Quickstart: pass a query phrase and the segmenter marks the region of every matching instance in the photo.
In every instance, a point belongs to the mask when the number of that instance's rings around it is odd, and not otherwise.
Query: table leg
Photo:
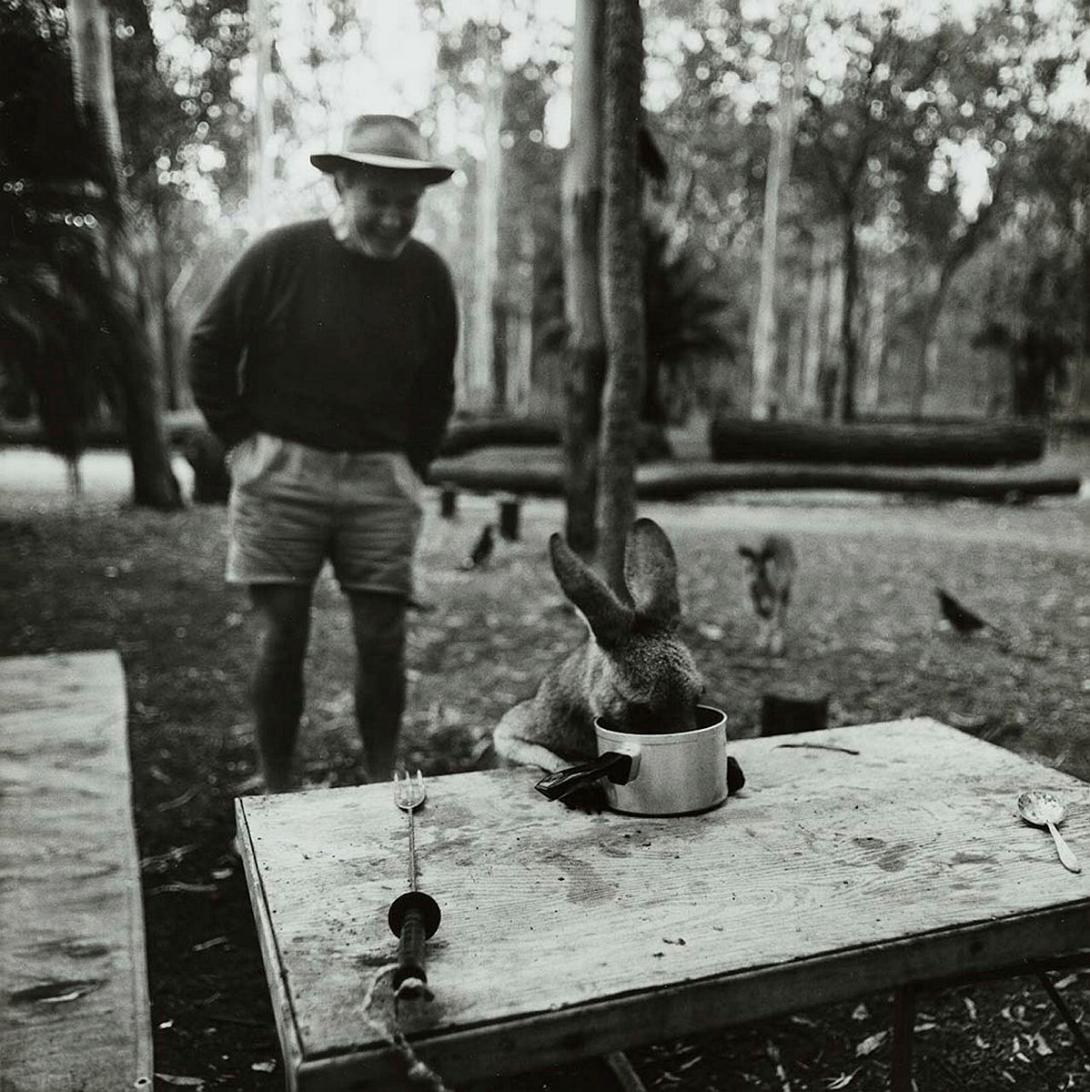
[[[892,1041],[892,1053],[891,1092],[913,1092],[912,1067],[912,1043],[915,1018],[915,996],[912,986],[905,986],[894,990]]]
[[[623,1092],[646,1092],[646,1087],[631,1064],[626,1054],[622,1051],[615,1051],[606,1056],[605,1061]]]

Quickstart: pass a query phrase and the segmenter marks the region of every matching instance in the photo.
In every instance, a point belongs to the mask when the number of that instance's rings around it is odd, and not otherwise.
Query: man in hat
[[[293,788],[292,757],[304,700],[304,665],[314,583],[327,558],[351,608],[357,657],[356,713],[370,779],[391,778],[405,694],[405,610],[412,591],[412,562],[420,523],[422,479],[438,447],[452,408],[457,312],[449,269],[437,253],[411,236],[424,188],[448,179],[454,170],[432,161],[415,123],[393,115],[364,115],[348,125],[341,151],[311,156],[313,165],[333,178],[340,199],[332,216],[279,228],[261,238],[243,254],[202,315],[191,336],[190,365],[196,403],[226,450],[231,479],[227,581],[248,586],[259,635],[251,689],[258,753],[267,792]]]

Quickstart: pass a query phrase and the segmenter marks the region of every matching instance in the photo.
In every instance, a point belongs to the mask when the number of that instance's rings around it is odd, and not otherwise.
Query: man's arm
[[[437,453],[453,408],[454,396],[454,360],[458,342],[458,317],[457,306],[449,271],[443,263],[441,283],[431,303],[433,308],[432,343],[427,365],[421,372],[414,401],[414,416],[407,454],[414,471],[423,479]]]
[[[268,270],[265,248],[259,243],[245,252],[221,284],[194,327],[189,342],[188,363],[194,398],[210,429],[228,449],[255,431],[254,426],[245,409],[241,394],[241,367],[252,329],[262,305]]]

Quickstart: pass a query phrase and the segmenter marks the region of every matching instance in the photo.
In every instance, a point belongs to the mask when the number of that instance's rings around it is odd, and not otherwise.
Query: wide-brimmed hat
[[[447,180],[455,172],[453,168],[432,161],[429,157],[427,145],[416,124],[410,119],[395,115],[360,115],[346,126],[340,151],[310,155],[310,162],[322,172],[332,172],[343,166],[361,165],[386,169],[429,186]]]

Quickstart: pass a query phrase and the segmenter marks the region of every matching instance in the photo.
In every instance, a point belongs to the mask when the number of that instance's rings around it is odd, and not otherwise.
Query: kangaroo
[[[784,645],[784,629],[796,562],[794,550],[789,539],[783,535],[769,534],[757,550],[745,545],[739,547],[739,554],[745,558],[748,580],[748,589],[758,621],[757,647],[775,656],[782,656]]]
[[[598,755],[593,720],[597,716],[620,731],[691,730],[696,726],[695,707],[706,686],[689,649],[676,635],[680,614],[676,559],[667,535],[653,520],[637,519],[627,536],[625,556],[625,583],[632,602],[627,604],[554,533],[548,540],[552,567],[563,592],[584,617],[589,629],[588,639],[547,672],[533,697],[509,709],[495,728],[492,741],[498,758],[510,765],[536,765],[550,773]]]

